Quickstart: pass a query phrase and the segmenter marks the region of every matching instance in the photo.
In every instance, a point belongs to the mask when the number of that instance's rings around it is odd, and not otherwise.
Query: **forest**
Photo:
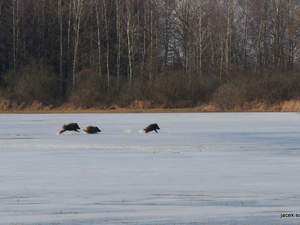
[[[157,107],[170,108],[196,107],[202,105],[213,104],[221,110],[230,110],[247,105],[262,103],[271,105],[300,98],[300,75],[299,70],[300,42],[300,0],[294,0],[0,0],[0,109],[7,110],[35,105],[43,107],[56,107],[66,105],[83,108],[95,108],[112,109],[120,107],[153,108]]]

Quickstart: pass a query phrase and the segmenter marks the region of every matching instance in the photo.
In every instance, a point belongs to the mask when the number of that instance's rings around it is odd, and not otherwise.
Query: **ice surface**
[[[300,114],[293,113],[233,114],[102,114],[0,115],[0,224],[7,225],[53,225],[120,224],[147,225],[236,224],[248,225],[283,224],[300,224],[300,218],[281,219],[280,214],[286,212],[300,213]],[[68,133],[61,135],[57,134],[63,124],[77,121],[82,128],[89,125],[97,125],[104,132],[98,135],[92,135]],[[153,121],[161,126],[160,134],[144,134],[141,130]]]

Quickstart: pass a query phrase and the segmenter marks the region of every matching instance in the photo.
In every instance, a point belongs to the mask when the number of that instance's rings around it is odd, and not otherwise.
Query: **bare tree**
[[[101,53],[102,55],[101,40],[101,35],[100,28],[101,30],[100,19],[100,15],[99,4],[99,0],[95,0],[96,19],[97,27],[97,39],[98,55],[98,69],[99,77],[102,77],[102,58]]]
[[[117,85],[119,88],[120,82],[120,73],[121,55],[121,37],[122,39],[121,30],[121,18],[120,1],[118,0],[116,0],[116,22],[117,40]]]
[[[13,45],[13,65],[14,71],[16,71],[17,63],[17,21],[18,5],[18,0],[12,0],[12,9],[13,25],[13,40],[12,38]]]
[[[129,75],[128,79],[131,86],[132,83],[133,77],[133,46],[134,32],[134,28],[132,10],[133,5],[132,1],[126,1],[126,9],[127,17],[126,30],[127,38],[128,56]]]
[[[74,6],[75,22],[74,26],[75,34],[75,38],[73,62],[73,87],[77,86],[76,85],[77,78],[76,77],[77,62],[77,58],[79,46],[80,38],[81,20],[83,5],[83,0],[74,0]]]
[[[58,0],[58,12],[59,30],[59,40],[60,46],[59,63],[59,72],[61,83],[61,89],[63,89],[63,84],[64,80],[63,75],[63,19],[62,4],[62,0]]]
[[[103,0],[104,12],[105,29],[106,39],[106,61],[107,83],[107,87],[109,90],[110,86],[110,45],[109,30],[110,28],[109,23],[108,6],[106,0]]]

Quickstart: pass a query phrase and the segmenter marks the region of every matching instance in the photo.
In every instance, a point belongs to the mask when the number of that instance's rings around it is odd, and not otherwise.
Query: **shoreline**
[[[129,107],[123,107],[99,108],[95,107],[89,108],[82,108],[68,105],[64,105],[57,107],[53,107],[37,105],[39,106],[34,105],[30,106],[21,108],[0,109],[0,114],[54,114],[63,113],[67,114],[86,113],[116,113],[114,114],[123,113],[260,113],[283,112],[281,113],[288,112],[292,113],[295,112],[300,112],[300,100],[290,100],[292,101],[287,101],[273,105],[269,105],[265,103],[257,103],[247,104],[227,110],[222,109],[213,104],[204,105],[195,107],[176,108],[160,107],[139,108]]]

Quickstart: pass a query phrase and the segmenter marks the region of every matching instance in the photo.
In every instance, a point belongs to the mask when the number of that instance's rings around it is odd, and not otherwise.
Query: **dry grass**
[[[286,101],[280,104],[280,108],[282,112],[300,112],[300,100],[289,100],[291,101]]]
[[[215,104],[212,103],[195,107],[186,108],[182,108],[156,107],[151,106],[150,102],[135,101],[128,107],[119,107],[118,105],[114,105],[100,108],[101,107],[84,108],[73,105],[75,104],[68,103],[58,107],[50,106],[46,106],[35,100],[31,105],[27,106],[23,105],[18,105],[14,104],[3,98],[0,98],[0,113],[165,113],[172,112],[176,113],[195,112],[300,112],[300,99],[296,100],[284,101],[280,103],[271,105],[263,102],[246,103],[241,106],[236,106],[232,109],[224,111]]]

